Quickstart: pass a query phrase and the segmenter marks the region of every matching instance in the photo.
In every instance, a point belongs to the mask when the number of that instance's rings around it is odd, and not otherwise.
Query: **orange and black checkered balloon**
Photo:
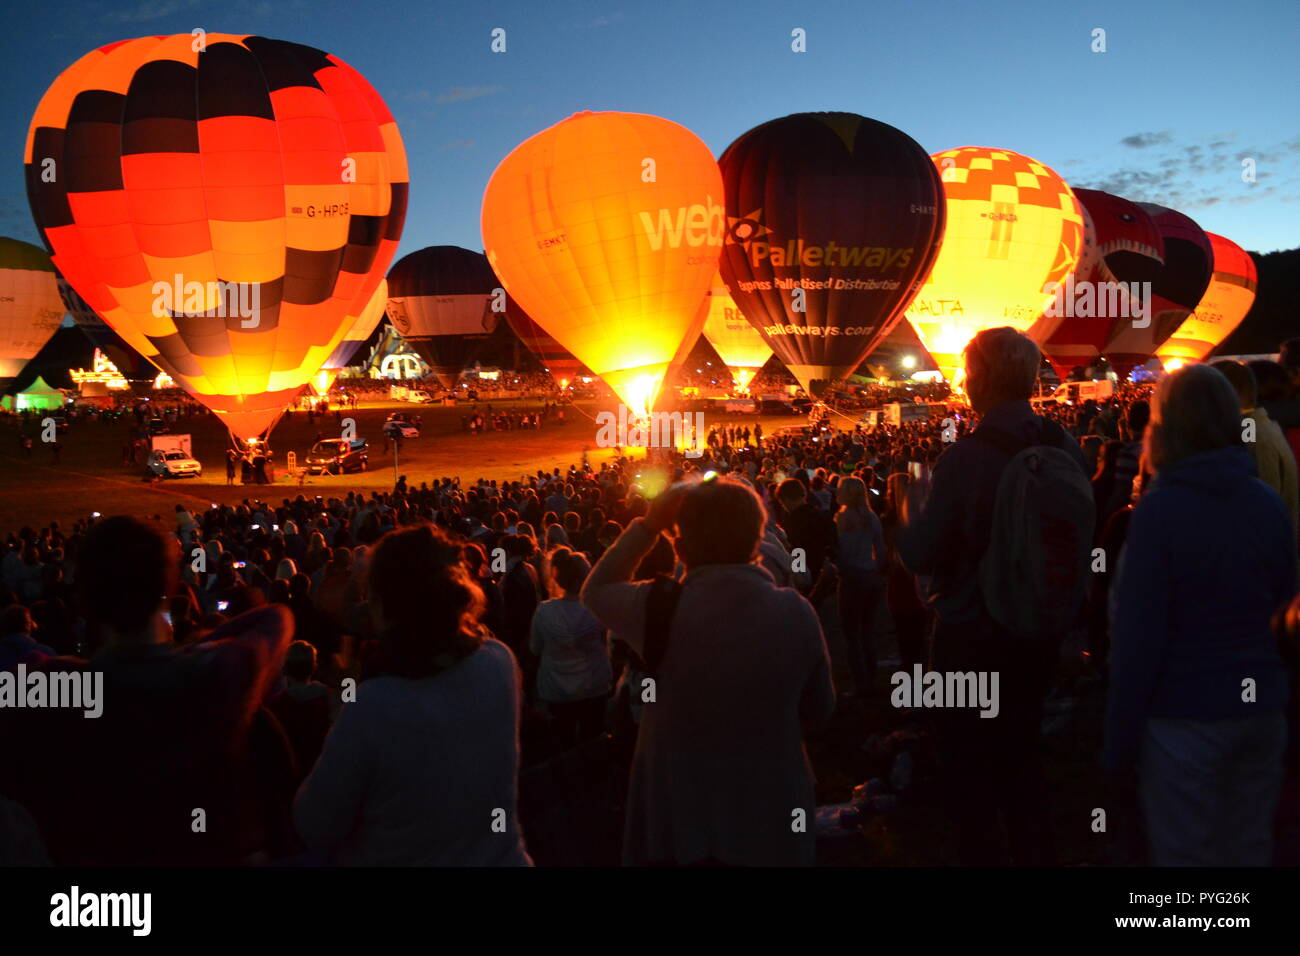
[[[329,53],[293,43],[246,35],[184,35],[128,40],[92,51],[63,72],[42,98],[31,124],[25,152],[29,201],[55,265],[76,291],[129,344],[216,412],[240,439],[259,436],[330,356],[383,277],[400,238],[409,186],[405,154],[396,124],[380,96],[358,72]]]

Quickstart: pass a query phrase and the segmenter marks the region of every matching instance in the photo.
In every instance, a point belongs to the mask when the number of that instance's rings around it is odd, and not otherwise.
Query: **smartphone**
[[[260,524],[252,524],[251,526],[251,530],[260,530],[261,527]]]
[[[233,567],[237,569],[242,569],[246,567],[246,562],[241,561],[233,562]]]
[[[166,623],[170,626],[172,625],[172,617],[169,611],[162,611],[162,617]]]
[[[226,611],[229,607],[229,601],[222,600],[224,601],[218,601],[216,607],[218,612],[222,612]]]
[[[908,462],[908,471],[914,480],[920,480],[922,476],[922,465],[918,462]]]

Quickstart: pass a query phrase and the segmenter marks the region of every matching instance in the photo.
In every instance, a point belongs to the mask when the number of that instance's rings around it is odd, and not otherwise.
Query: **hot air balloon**
[[[510,328],[528,350],[533,354],[561,388],[568,387],[578,375],[582,367],[581,363],[551,335],[541,328],[513,298],[507,296],[506,318]]]
[[[385,314],[388,298],[388,284],[386,278],[380,282],[368,303],[358,316],[353,317],[347,332],[327,361],[323,364],[315,379],[315,387],[320,395],[328,393],[340,371],[349,364],[359,348],[371,335]]]
[[[739,391],[746,392],[750,381],[772,356],[773,351],[755,327],[750,323],[732,297],[720,274],[716,279],[709,295],[708,315],[702,332],[728,368]]]
[[[1165,241],[1148,213],[1136,203],[1101,191],[1080,188],[1074,190],[1091,231],[1092,246],[1087,249],[1063,293],[1073,292],[1068,301],[1079,307],[1070,308],[1075,314],[1062,318],[1043,344],[1043,351],[1062,379],[1075,367],[1092,365],[1120,322],[1127,321],[1133,309],[1132,283],[1152,283],[1163,262]]]
[[[735,301],[775,353],[810,393],[818,382],[846,377],[890,330],[932,266],[945,226],[940,179],[923,149],[906,134],[886,124],[851,113],[803,113],[767,122],[745,133],[729,146],[719,161],[725,184],[729,233],[720,271]]]
[[[909,322],[904,319],[896,323],[894,327],[868,356],[864,363],[872,374],[888,379],[908,378],[917,371],[934,371],[937,367]]]
[[[714,275],[725,229],[721,177],[709,148],[690,130],[657,116],[616,112],[582,112],[527,139],[504,158],[491,177],[483,200],[482,229],[487,255],[509,293],[540,326],[607,383],[634,414],[643,415],[653,406],[666,372],[696,322]]]
[[[161,370],[127,344],[67,283],[60,275],[58,279],[59,294],[65,307],[77,326],[100,352],[109,360],[131,387],[134,393],[144,395],[151,389]]]
[[[1209,239],[1195,222],[1181,213],[1156,204],[1140,203],[1141,208],[1151,216],[1164,241],[1164,263],[1154,277],[1146,315],[1119,320],[1103,352],[1122,380],[1135,368],[1148,360],[1194,310],[1208,287],[1213,267],[1213,250]]]
[[[36,108],[25,150],[29,202],[56,267],[90,307],[129,344],[220,416],[239,440],[262,435],[328,358],[380,283],[400,237],[407,197],[406,159],[398,130],[381,98],[359,73],[332,55],[298,44],[253,36],[214,34],[139,38],[102,47],[81,58],[55,81]]]
[[[964,347],[980,330],[1007,325],[1025,332],[1036,326],[1052,299],[1049,289],[1072,272],[1084,247],[1084,216],[1068,185],[1054,171],[1034,159],[1005,149],[963,147],[934,154],[933,161],[942,175],[948,220],[942,248],[930,276],[908,309],[906,315],[949,383],[958,384]]]
[[[58,292],[55,271],[48,255],[36,246],[15,239],[0,237],[0,393],[9,387],[25,366],[49,340],[61,324],[64,311]]]
[[[1237,244],[1219,235],[1207,232],[1213,251],[1213,274],[1206,291],[1194,311],[1155,353],[1169,371],[1183,364],[1203,361],[1238,327],[1250,310],[1256,296],[1257,272],[1253,258]]]
[[[495,330],[503,314],[492,307],[499,281],[483,254],[454,246],[433,246],[408,254],[394,265],[388,276],[389,292],[388,315],[396,330],[430,367],[445,389],[454,389],[461,373]]]

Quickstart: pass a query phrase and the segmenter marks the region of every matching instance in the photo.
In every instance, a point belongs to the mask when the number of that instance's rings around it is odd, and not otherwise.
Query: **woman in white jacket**
[[[560,744],[565,748],[599,735],[603,731],[605,707],[611,689],[612,672],[606,628],[579,602],[579,595],[591,567],[584,555],[561,545],[548,554],[546,577],[553,597],[538,606],[531,623],[530,648],[539,659],[537,695],[553,719]]]

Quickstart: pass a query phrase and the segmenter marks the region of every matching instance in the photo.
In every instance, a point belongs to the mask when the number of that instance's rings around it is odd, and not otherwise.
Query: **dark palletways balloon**
[[[736,304],[804,387],[849,375],[902,315],[934,263],[944,231],[945,211],[943,188],[936,167],[922,147],[904,133],[884,123],[850,113],[802,113],[764,123],[739,137],[721,156],[729,228],[720,270]]]
[[[1193,311],[1206,291],[1212,275],[1214,256],[1210,240],[1198,224],[1184,214],[1157,204],[1139,203],[1140,207],[1151,216],[1164,241],[1164,261],[1152,283],[1148,315],[1118,321],[1103,352],[1121,378],[1151,357]]]
[[[394,265],[388,275],[388,315],[395,328],[429,366],[445,388],[453,389],[461,373],[497,327],[503,313],[492,309],[500,284],[485,255],[456,246],[432,246],[408,254]],[[499,294],[504,306],[504,291]]]
[[[1133,283],[1152,283],[1160,270],[1164,257],[1164,240],[1152,217],[1139,205],[1121,197],[1097,190],[1078,188],[1073,192],[1083,208],[1090,227],[1092,247],[1080,261],[1073,278],[1077,286],[1076,303],[1084,292],[1090,296],[1090,308],[1072,309],[1076,314],[1064,317],[1042,347],[1044,352],[1062,378],[1074,367],[1091,365],[1131,310],[1127,291]]]

